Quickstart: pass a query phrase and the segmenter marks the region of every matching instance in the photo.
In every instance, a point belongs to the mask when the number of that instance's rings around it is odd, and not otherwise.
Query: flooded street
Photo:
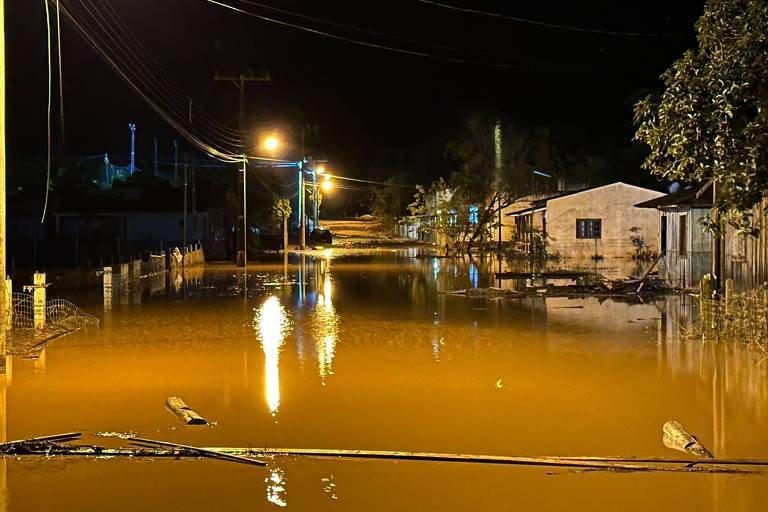
[[[661,424],[672,418],[680,421],[720,458],[768,458],[768,362],[745,346],[685,342],[675,333],[695,312],[690,300],[677,296],[641,303],[603,298],[468,299],[443,293],[455,289],[495,285],[496,263],[415,257],[411,250],[384,250],[336,255],[330,252],[249,266],[248,299],[243,298],[241,271],[232,266],[208,265],[176,291],[115,296],[109,309],[97,295],[71,298],[102,319],[101,327],[60,338],[49,345],[37,360],[9,357],[0,395],[6,440],[73,431],[83,431],[85,442],[117,447],[123,440],[96,437],[97,432],[134,432],[144,437],[200,446],[364,449],[503,455],[677,456],[661,445]],[[676,510],[719,511],[761,510],[768,501],[768,476],[665,473],[621,473],[491,465],[274,457],[266,469],[206,459],[75,459],[26,457],[0,461],[0,510],[265,510],[285,507],[300,510]],[[167,396],[179,396],[215,426],[184,426],[163,407]]]

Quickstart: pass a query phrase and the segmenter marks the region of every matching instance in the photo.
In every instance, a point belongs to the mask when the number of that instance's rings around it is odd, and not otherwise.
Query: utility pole
[[[317,228],[318,224],[319,210],[319,193],[317,177],[317,170],[315,165],[312,170],[313,186],[313,230]]]
[[[2,325],[3,331],[0,335],[0,360],[4,371],[5,363],[5,326],[8,313],[6,301],[6,216],[6,142],[5,111],[5,88],[6,84],[5,73],[5,45],[4,0],[0,0],[0,297],[2,301],[0,308],[2,315]]]
[[[496,188],[498,203],[498,250],[500,254],[502,250],[502,195],[501,191],[503,162],[502,145],[502,129],[500,119],[497,120],[494,130],[495,168],[496,166]]]
[[[247,297],[247,227],[247,165],[247,156],[243,154],[243,165],[242,169],[243,177],[243,249],[244,283],[244,293]]]
[[[230,75],[227,76],[216,73],[213,80],[217,81],[232,82],[239,89],[239,128],[241,136],[245,137],[246,130],[245,113],[245,108],[246,102],[245,98],[246,84],[252,82],[267,82],[271,81],[271,75],[267,69],[263,74],[255,74],[252,70],[248,74]],[[247,197],[246,181],[247,161],[247,156],[244,154],[243,168],[242,172],[243,180],[243,205],[244,227],[247,227],[247,213],[246,209]],[[244,256],[246,256],[247,251],[246,247],[247,243],[247,232],[243,230],[242,241],[243,239]],[[247,149],[247,145],[244,140],[244,153]],[[247,265],[247,259],[243,262]]]
[[[154,147],[154,159],[153,172],[155,176],[158,176],[158,141],[157,137],[153,137]]]
[[[300,249],[304,251],[306,244],[306,239],[305,210],[305,203],[303,167],[303,163],[300,160],[298,170],[298,213],[299,223]]]
[[[241,134],[245,134],[245,92],[246,84],[250,82],[267,82],[271,81],[271,76],[268,70],[261,74],[255,74],[252,70],[248,74],[230,75],[226,76],[216,73],[214,77],[215,81],[233,82],[239,90],[239,127]]]
[[[131,143],[130,158],[130,162],[129,175],[133,175],[135,171],[135,137],[136,125],[133,123],[129,123],[129,127],[131,134]]]
[[[187,242],[187,219],[188,201],[187,197],[188,185],[188,155],[186,154],[184,155],[183,176],[184,179],[183,196],[183,252],[186,252]]]
[[[173,140],[174,154],[174,186],[177,186],[178,182],[178,142],[175,140]]]

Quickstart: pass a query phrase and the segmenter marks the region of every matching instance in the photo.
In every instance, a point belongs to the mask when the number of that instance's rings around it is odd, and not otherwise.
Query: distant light
[[[317,164],[316,170],[315,168],[317,174],[322,175],[325,173],[325,168],[324,164],[319,164],[318,166]]]
[[[280,144],[279,140],[275,137],[274,136],[270,136],[265,139],[263,144],[265,149],[269,151],[274,151],[278,148]]]
[[[322,185],[322,189],[325,191],[329,191],[333,189],[333,184],[331,180],[330,180],[327,176]]]

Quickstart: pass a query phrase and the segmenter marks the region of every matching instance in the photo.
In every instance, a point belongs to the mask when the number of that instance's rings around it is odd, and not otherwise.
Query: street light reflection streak
[[[268,501],[280,507],[287,507],[286,494],[286,481],[284,471],[281,469],[276,467],[274,468],[270,468],[270,474],[265,478],[267,497]]]
[[[318,296],[317,307],[313,314],[315,346],[318,362],[318,373],[324,386],[328,377],[334,373],[332,366],[338,340],[338,314],[333,306],[332,297],[333,284],[330,278],[330,274],[326,272],[323,277],[322,291]]]
[[[274,417],[277,413],[280,405],[280,392],[279,359],[281,350],[286,336],[290,329],[290,323],[286,312],[276,296],[271,296],[265,300],[263,304],[256,311],[254,323],[265,357],[265,395],[269,411]]]

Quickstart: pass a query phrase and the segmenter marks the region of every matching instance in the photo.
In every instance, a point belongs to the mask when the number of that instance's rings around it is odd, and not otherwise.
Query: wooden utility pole
[[[494,152],[496,172],[496,191],[498,199],[497,208],[498,206],[498,250],[500,254],[502,250],[502,194],[501,190],[502,184],[502,175],[503,163],[502,144],[503,140],[502,135],[501,119],[497,119],[494,129]]]
[[[239,129],[243,135],[245,132],[245,92],[246,84],[250,82],[268,82],[272,80],[268,70],[261,74],[257,74],[251,71],[247,74],[231,75],[219,75],[217,72],[214,77],[214,81],[224,81],[234,83],[239,90]]]
[[[6,151],[5,107],[6,103],[5,90],[6,81],[5,74],[5,58],[6,48],[5,41],[4,0],[0,0],[0,297],[5,298],[6,272]],[[8,313],[4,299],[0,308],[2,316],[2,325],[5,325],[5,320]],[[0,356],[4,355],[5,341],[3,331],[1,343],[3,352]]]
[[[215,81],[233,82],[239,91],[239,128],[241,136],[244,137],[243,144],[243,152],[247,153],[245,113],[245,92],[246,84],[252,82],[267,82],[271,81],[271,76],[268,70],[261,74],[257,74],[251,71],[247,74],[231,75],[221,75],[217,72],[214,77]],[[243,232],[241,237],[243,245],[244,263],[247,269],[247,213],[246,209],[247,203],[247,156],[244,155],[244,159],[242,172],[243,198]],[[247,278],[247,270],[246,271],[246,280]]]

